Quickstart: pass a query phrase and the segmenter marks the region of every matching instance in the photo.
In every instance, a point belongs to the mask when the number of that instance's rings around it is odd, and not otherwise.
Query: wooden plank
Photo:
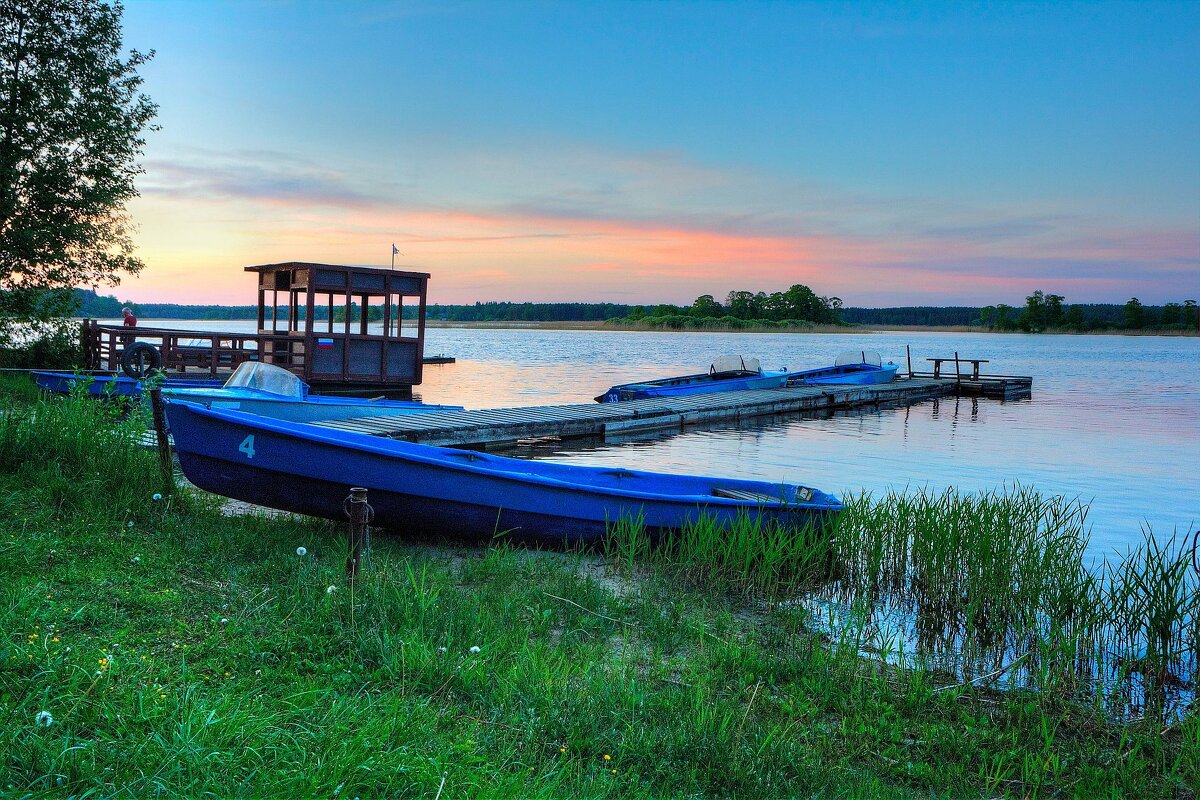
[[[918,401],[955,392],[955,380],[919,377],[877,386],[810,386],[730,392],[674,398],[655,398],[611,404],[584,403],[549,406],[527,406],[327,421],[319,424],[324,428],[373,432],[377,435],[435,444],[484,444],[550,436],[568,438],[634,431],[753,417],[761,415],[851,407],[859,405]]]

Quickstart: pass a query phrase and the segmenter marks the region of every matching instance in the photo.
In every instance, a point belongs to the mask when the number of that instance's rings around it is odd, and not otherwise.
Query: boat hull
[[[596,543],[605,536],[610,524],[622,519],[640,519],[651,535],[663,535],[704,517],[727,524],[749,513],[766,523],[801,527],[822,524],[843,507],[837,499],[815,490],[761,482],[692,477],[526,461],[470,451],[434,447],[333,431],[170,401],[168,415],[183,472],[192,483],[207,491],[271,508],[335,520],[345,520],[343,503],[352,485],[367,488],[376,526],[407,531],[426,531],[479,538],[504,535],[524,541],[551,544]],[[753,493],[762,499],[751,502],[714,495],[713,491]]]
[[[870,364],[852,364],[827,367],[793,373],[788,376],[788,384],[829,385],[871,385],[891,382],[897,374],[898,366],[893,364],[879,366]]]
[[[784,385],[788,378],[786,370],[725,377],[721,375],[698,374],[641,383],[626,384],[611,387],[607,392],[595,398],[598,403],[617,402],[658,397],[672,397],[740,390],[777,388]]]

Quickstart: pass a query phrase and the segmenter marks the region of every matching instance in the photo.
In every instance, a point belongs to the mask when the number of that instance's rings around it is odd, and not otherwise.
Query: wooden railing
[[[90,320],[83,323],[82,346],[88,369],[118,371],[122,369],[121,357],[125,350],[137,342],[149,344],[157,350],[161,359],[160,369],[170,372],[208,373],[212,377],[231,370],[245,361],[260,360],[297,371],[304,367],[304,342],[285,335],[194,331],[103,325]]]

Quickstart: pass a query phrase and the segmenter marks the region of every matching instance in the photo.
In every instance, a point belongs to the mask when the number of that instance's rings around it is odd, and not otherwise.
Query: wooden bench
[[[973,359],[953,357],[947,357],[943,358],[927,358],[926,360],[933,362],[934,366],[933,375],[935,379],[940,378],[941,366],[943,362],[968,363],[973,365],[970,376],[972,380],[978,380],[980,373],[980,364],[985,363],[989,363],[989,359]]]

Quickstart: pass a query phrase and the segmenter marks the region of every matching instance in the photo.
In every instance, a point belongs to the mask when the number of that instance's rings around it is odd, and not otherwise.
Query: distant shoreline
[[[677,330],[640,324],[610,324],[605,321],[521,321],[511,320],[489,321],[427,320],[426,327],[433,329],[447,329],[516,330],[525,329],[548,330],[581,330],[651,333],[751,333],[818,334],[913,332],[946,333],[976,333],[1006,335],[1024,333],[1020,331],[995,331],[984,327],[970,326],[875,325],[861,324],[842,326],[824,325],[790,328],[763,327],[690,329]],[[1134,329],[1108,329],[1089,331],[1073,331],[1059,330],[1043,332],[1050,335],[1092,335],[1198,337],[1200,332],[1193,330],[1184,331],[1178,330],[1167,331]],[[155,322],[187,323],[203,322],[207,323],[255,321],[254,317],[239,319],[185,319],[155,318]],[[82,323],[84,318],[75,318]]]

